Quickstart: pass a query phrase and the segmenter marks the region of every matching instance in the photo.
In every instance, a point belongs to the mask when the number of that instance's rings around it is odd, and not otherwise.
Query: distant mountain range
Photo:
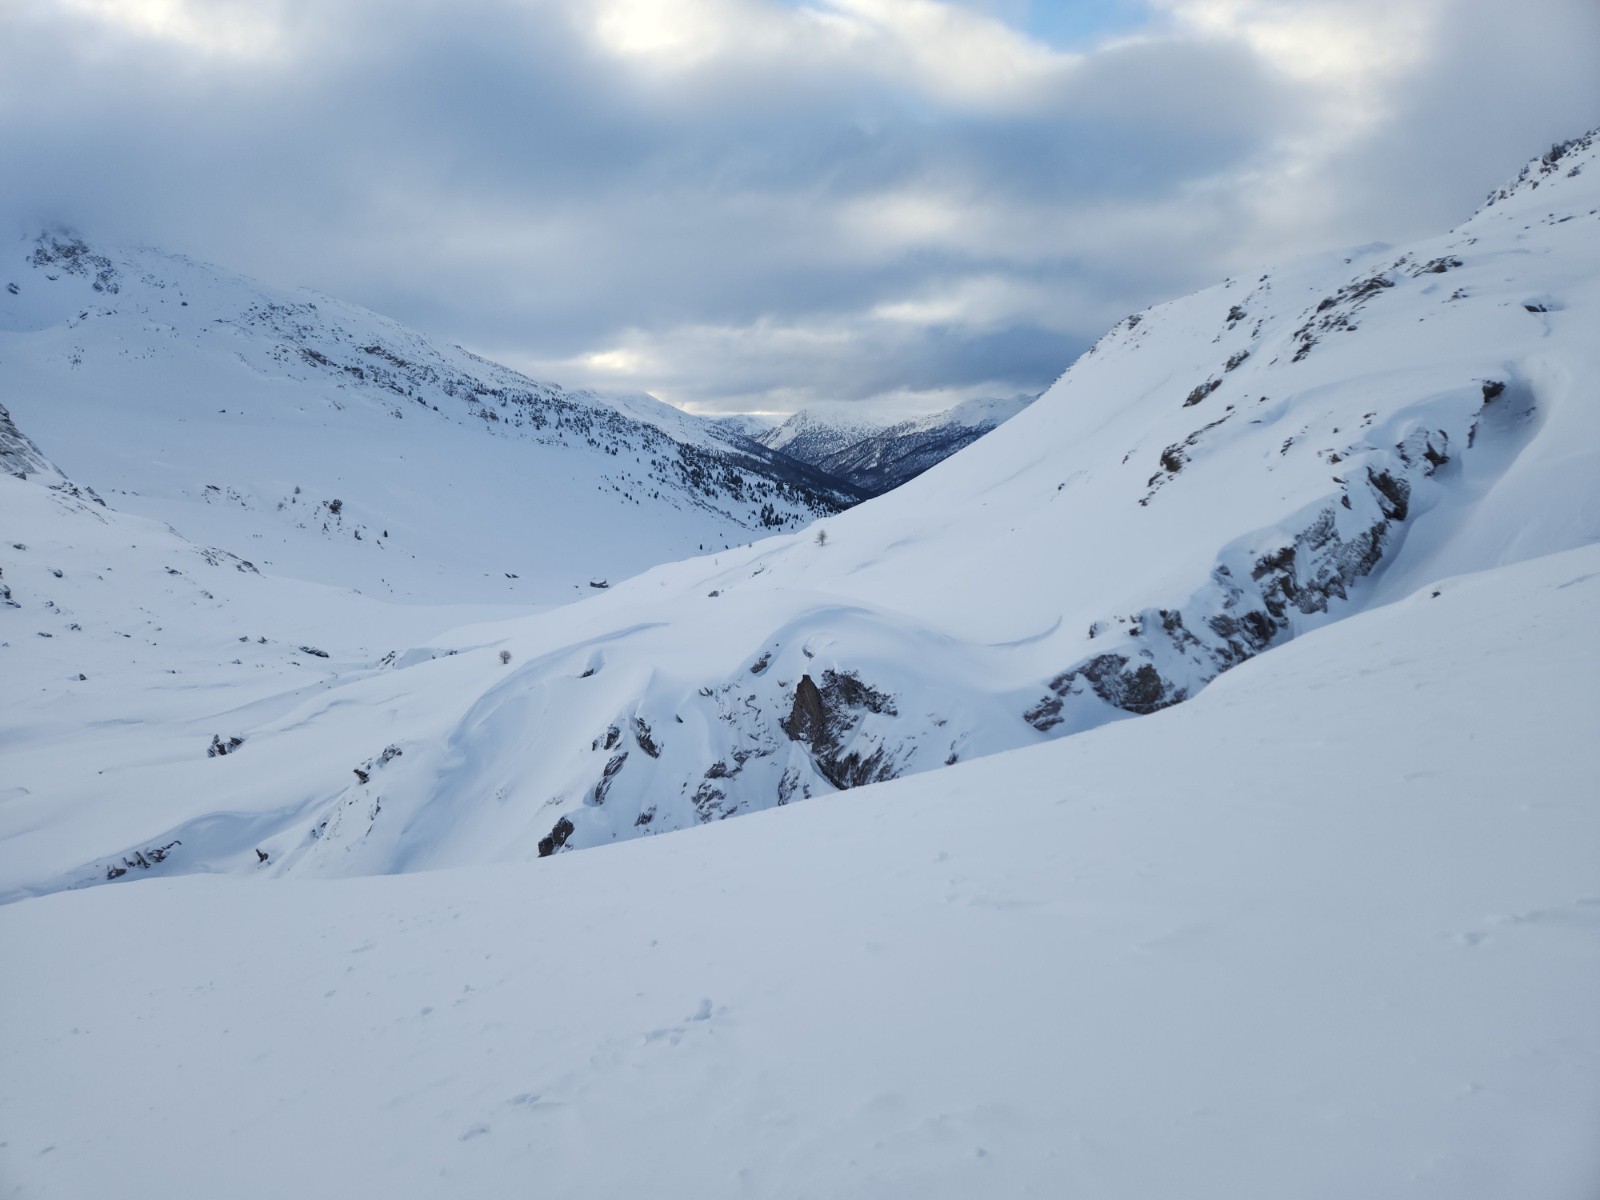
[[[803,410],[779,421],[747,414],[721,418],[716,423],[844,481],[868,495],[880,495],[903,484],[1023,411],[1037,397],[1021,395],[1005,399],[972,399],[939,413],[915,418],[884,416],[863,405],[841,405]]]

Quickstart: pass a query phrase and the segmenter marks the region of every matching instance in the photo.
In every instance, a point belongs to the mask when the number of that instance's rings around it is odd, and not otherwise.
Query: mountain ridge
[[[1022,395],[1006,398],[974,398],[937,413],[910,417],[861,410],[859,406],[845,405],[801,410],[771,428],[749,435],[762,444],[817,467],[832,476],[847,481],[869,495],[880,495],[901,485],[986,434],[1027,407],[1037,397]]]
[[[153,250],[97,249],[70,231],[54,230],[23,242],[0,300],[0,376],[17,423],[50,447],[68,474],[119,496],[119,503],[305,578],[451,601],[455,583],[475,578],[482,598],[550,602],[588,578],[621,577],[651,563],[835,512],[859,498],[852,489],[763,449],[732,443],[706,422],[645,396],[610,398],[535,381],[460,348],[443,348],[383,316],[313,292],[276,290],[207,264]],[[567,511],[561,519],[513,530],[504,520],[519,511]],[[645,505],[661,514],[651,531],[625,532]],[[77,434],[80,421],[97,423],[104,436],[91,441]],[[584,490],[601,494],[586,508],[572,506]]]

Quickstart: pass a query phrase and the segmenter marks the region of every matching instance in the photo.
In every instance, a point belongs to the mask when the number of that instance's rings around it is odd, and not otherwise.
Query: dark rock
[[[107,882],[124,876],[132,869],[148,870],[153,866],[164,862],[174,848],[183,844],[179,838],[160,846],[148,847],[141,851],[136,851],[132,858],[124,856],[120,864],[109,865],[106,872]]]
[[[538,842],[538,857],[549,857],[557,850],[562,848],[575,830],[573,823],[567,817],[562,817],[557,821],[550,834]]]
[[[1095,656],[1051,681],[1050,688],[1059,695],[1068,692],[1076,678],[1083,678],[1098,696],[1114,707],[1140,714],[1148,714],[1186,699],[1186,692],[1167,683],[1151,663],[1135,663],[1123,654],[1108,653]]]
[[[214,735],[207,752],[208,757],[221,757],[232,753],[244,744],[244,738],[239,736],[231,736],[225,743],[218,735]]]
[[[593,789],[591,803],[596,806],[603,804],[610,787],[616,775],[620,772],[628,757],[628,752],[623,752],[610,759],[603,770],[602,776]]]
[[[1411,271],[1412,276],[1419,276],[1427,273],[1442,274],[1452,269],[1461,267],[1463,263],[1460,258],[1453,256],[1443,256],[1429,261],[1420,265]]]
[[[1380,498],[1380,509],[1390,521],[1405,522],[1409,512],[1410,485],[1405,480],[1385,471],[1378,472],[1369,468],[1367,472],[1368,481]]]
[[[1041,732],[1047,732],[1062,723],[1061,713],[1064,706],[1063,698],[1048,694],[1035,706],[1024,712],[1024,719]]]
[[[809,747],[817,771],[837,788],[844,789],[891,778],[897,773],[884,745],[879,744],[867,752],[844,749],[866,713],[898,716],[891,696],[871,687],[852,672],[823,671],[821,687],[806,673],[799,682],[789,716],[781,722],[781,728],[793,740]]]
[[[827,713],[819,690],[809,674],[804,674],[798,684],[790,714],[781,724],[785,733],[794,741],[810,744],[826,739],[827,723]]]

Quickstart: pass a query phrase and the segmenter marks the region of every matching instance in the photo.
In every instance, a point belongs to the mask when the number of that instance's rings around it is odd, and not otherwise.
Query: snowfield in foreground
[[[1188,704],[1072,738],[702,829],[526,864],[331,881],[183,876],[51,895],[0,908],[0,1194],[31,1197],[348,1197],[352,1196],[1039,1197],[1589,1200],[1600,1171],[1600,807],[1595,804],[1600,550],[1591,547],[1434,585],[1390,606],[1319,630],[1235,669]]]

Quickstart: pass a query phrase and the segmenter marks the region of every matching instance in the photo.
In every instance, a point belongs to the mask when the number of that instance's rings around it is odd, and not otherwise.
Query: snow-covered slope
[[[960,1198],[1019,1197],[1588,1200],[1600,1173],[1600,807],[1594,803],[1600,638],[1582,636],[1600,604],[1600,553],[1592,547],[1440,584],[1248,662],[1189,704],[1070,739],[707,829],[528,865],[337,881],[170,879],[49,896],[0,909],[0,1175],[14,1194],[45,1200],[115,1192],[131,1198],[430,1196]]]
[[[410,599],[550,603],[661,562],[743,541],[771,529],[793,528],[855,499],[849,489],[747,443],[734,443],[706,422],[644,396],[606,397],[533,381],[458,348],[445,348],[369,311],[310,292],[281,293],[212,267],[155,251],[94,247],[69,232],[54,232],[14,245],[0,269],[0,392],[18,424],[73,478],[127,511],[160,518],[199,542],[220,545],[276,573]]]
[[[1022,395],[1004,399],[973,399],[940,413],[909,419],[887,418],[854,405],[802,410],[763,432],[747,434],[762,444],[852,484],[866,494],[875,496],[894,489],[984,435],[1028,406],[1037,397]]]
[[[740,413],[710,419],[718,429],[746,438],[758,439],[778,426],[782,422],[782,418],[756,413]]]
[[[0,549],[6,579],[28,582],[26,617],[0,610],[14,636],[0,649],[13,689],[1,714],[14,799],[0,809],[0,879],[11,897],[138,874],[210,871],[345,875],[525,858],[677,829],[1047,740],[1176,704],[1241,662],[1327,623],[1408,595],[1430,582],[1591,544],[1600,536],[1600,343],[1600,169],[1590,137],[1451,233],[1428,243],[1309,262],[1202,292],[1124,321],[1032,407],[913,482],[811,529],[650,571],[595,598],[538,615],[429,635],[358,624],[321,636],[308,609],[267,632],[288,647],[314,637],[329,659],[234,664],[226,642],[255,630],[149,605],[164,660],[133,680],[87,695],[66,658],[68,625],[125,633],[104,596],[68,592],[33,553]],[[83,537],[37,503],[5,500],[37,540],[76,553]],[[262,699],[241,706],[226,681],[247,670],[315,673],[315,686],[262,683]],[[238,754],[204,758],[212,734],[246,739]],[[182,844],[151,866],[147,849]]]

